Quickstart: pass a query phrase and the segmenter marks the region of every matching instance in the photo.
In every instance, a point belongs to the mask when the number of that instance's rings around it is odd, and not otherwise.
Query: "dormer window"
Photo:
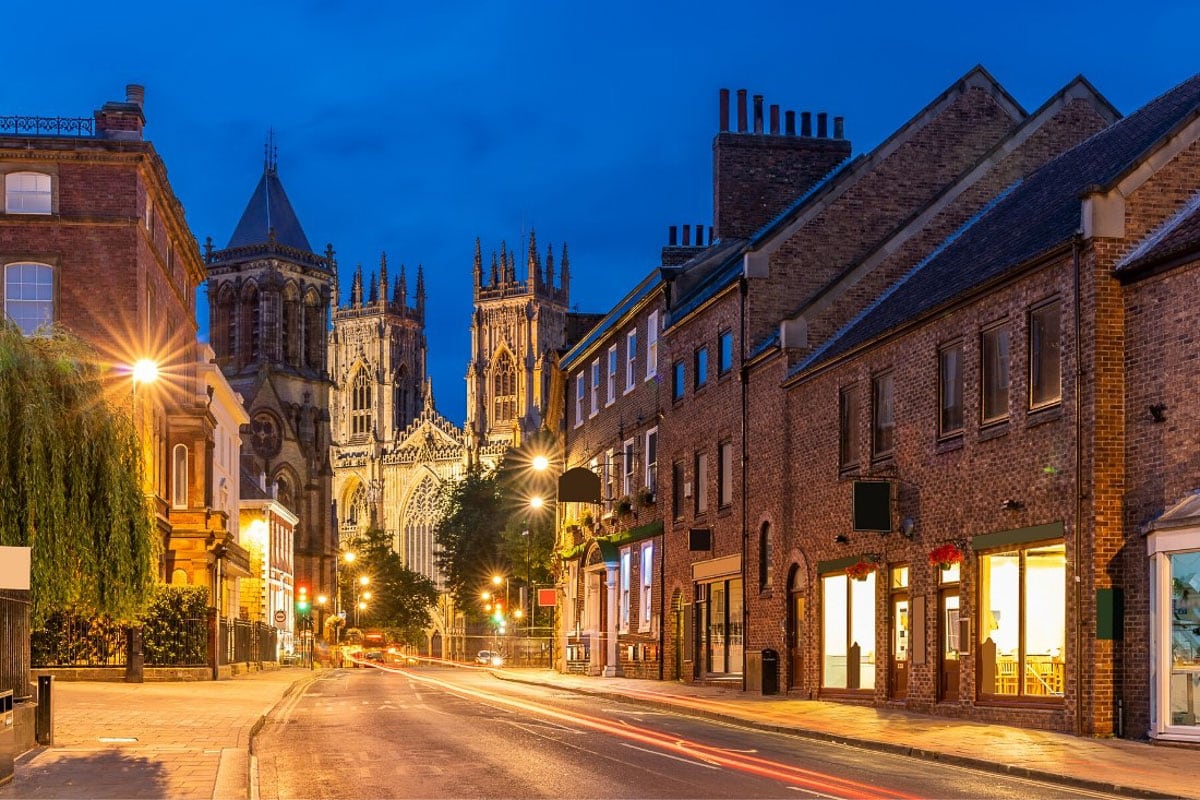
[[[5,212],[11,214],[40,214],[47,215],[52,212],[52,190],[51,175],[31,172],[17,172],[8,174],[5,178]]]

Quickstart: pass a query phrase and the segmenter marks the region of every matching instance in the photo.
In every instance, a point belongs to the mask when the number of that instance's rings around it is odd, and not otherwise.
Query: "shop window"
[[[1064,687],[1064,660],[1066,620],[1066,564],[1064,543],[1025,546],[1002,552],[981,555],[979,559],[980,606],[979,633],[980,644],[979,687],[981,694],[1040,700],[1063,697]]]
[[[728,579],[698,585],[697,618],[700,634],[701,658],[704,672],[709,675],[741,674],[743,660],[742,579]]]
[[[943,348],[939,352],[939,383],[938,387],[939,399],[939,416],[938,431],[940,436],[949,436],[961,432],[963,427],[962,384],[962,346],[960,342]]]
[[[872,571],[863,579],[853,579],[843,573],[822,576],[822,645],[822,687],[834,689],[873,689],[875,682],[875,596],[876,572]]]
[[[1029,315],[1029,402],[1031,410],[1058,403],[1061,399],[1060,302],[1054,302],[1032,310]]]

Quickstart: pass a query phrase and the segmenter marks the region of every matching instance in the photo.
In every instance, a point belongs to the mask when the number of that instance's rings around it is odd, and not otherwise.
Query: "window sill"
[[[1030,410],[1027,415],[1026,420],[1026,428],[1032,428],[1044,424],[1060,420],[1063,416],[1063,409],[1060,403],[1056,405],[1041,407],[1035,410]]]
[[[731,505],[722,507],[718,507],[716,514],[717,518],[725,518],[729,517],[732,513],[732,503]]]
[[[964,437],[962,431],[938,440],[935,445],[935,453],[939,454],[951,452],[961,449],[964,445]]]
[[[839,466],[839,479],[857,478],[862,474],[861,465],[856,463],[855,464],[849,465]]]
[[[978,434],[977,441],[982,442],[987,441],[1001,437],[1008,434],[1010,426],[1010,420],[1007,419],[995,422],[988,423],[986,427],[981,427]]]
[[[893,467],[895,464],[895,451],[891,450],[886,453],[872,456],[871,463],[872,470]]]

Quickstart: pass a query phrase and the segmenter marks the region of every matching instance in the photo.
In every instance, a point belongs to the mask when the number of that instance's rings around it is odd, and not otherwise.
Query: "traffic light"
[[[306,585],[299,585],[297,588],[297,596],[296,605],[297,611],[301,614],[306,614],[309,610],[310,607],[308,595],[308,589]]]
[[[493,617],[494,621],[501,624],[504,620],[503,604],[497,601],[494,606]]]

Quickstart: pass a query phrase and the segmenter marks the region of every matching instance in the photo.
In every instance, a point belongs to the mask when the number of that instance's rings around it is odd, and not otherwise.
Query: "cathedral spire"
[[[402,262],[400,269],[400,273],[397,282],[393,300],[400,309],[401,316],[407,316],[407,312],[408,308],[407,303],[407,288],[406,267]]]
[[[378,287],[379,298],[385,306],[387,304],[389,284],[388,279],[387,260],[386,251],[381,252],[380,269],[380,273]]]
[[[515,251],[510,251],[508,254],[508,258],[506,270],[506,276],[505,280],[507,284],[511,285],[516,283],[515,261]]]
[[[340,294],[338,267],[334,250],[331,243],[327,243],[325,254],[325,258],[334,277],[332,285],[332,305],[335,309],[338,307]]]
[[[423,392],[423,403],[422,414],[426,416],[432,416],[435,410],[435,404],[432,386],[432,377],[426,377],[424,381]]]
[[[369,280],[369,304],[373,304],[377,303],[379,299],[378,286],[374,272],[371,272]]]
[[[474,262],[473,273],[474,281],[474,285],[477,291],[482,285],[482,268],[481,245],[479,237],[475,239]]]
[[[423,274],[423,265],[419,263],[418,268],[416,282],[416,312],[418,319],[423,321],[426,301],[424,275]]]
[[[490,286],[494,288],[498,282],[498,270],[497,257],[495,251],[492,252],[491,271],[491,281]]]
[[[563,294],[563,300],[564,304],[569,304],[569,287],[570,279],[568,249],[566,243],[564,243],[562,253],[562,261],[560,287]]]
[[[542,277],[541,272],[540,257],[537,251],[535,230],[531,227],[528,246],[527,273],[527,277],[531,290],[536,293]]]
[[[546,264],[545,269],[545,282],[547,289],[552,291],[554,287],[554,260],[552,243],[548,243],[547,248]]]
[[[356,267],[355,273],[353,279],[351,294],[351,305],[358,307],[362,305],[363,280],[362,267],[360,262]]]
[[[506,241],[502,240],[500,256],[501,283],[508,283],[508,255]]]

